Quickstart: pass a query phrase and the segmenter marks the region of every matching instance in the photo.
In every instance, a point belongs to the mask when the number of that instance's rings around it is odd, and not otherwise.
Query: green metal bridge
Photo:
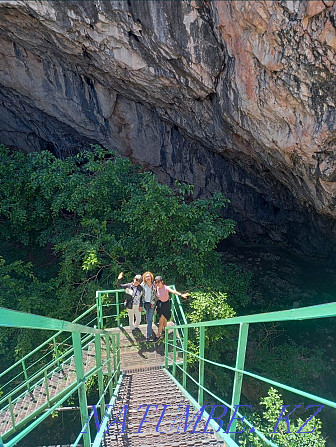
[[[248,371],[244,369],[249,326],[261,323],[288,322],[336,317],[336,303],[227,319],[188,324],[178,296],[172,296],[172,322],[166,329],[164,343],[149,345],[144,342],[145,326],[141,326],[137,333],[131,333],[129,328],[121,326],[122,290],[97,291],[96,303],[72,322],[64,321],[0,308],[0,326],[35,330],[54,331],[53,335],[32,351],[0,374],[0,447],[10,447],[17,444],[72,396],[77,396],[82,429],[71,445],[88,447],[109,446],[131,447],[152,446],[237,446],[239,441],[235,433],[237,420],[244,417],[239,411],[243,378],[247,377],[290,392],[331,409],[336,409],[335,402],[292,387]],[[224,364],[206,356],[206,334],[211,335],[211,331],[224,327],[228,329],[235,328],[237,345],[234,365]],[[232,390],[230,399],[214,394],[206,385],[206,368],[225,370],[232,375]],[[176,408],[190,409],[190,420],[196,421],[193,429],[181,431],[170,430],[174,414],[169,417],[167,407]],[[213,403],[228,407],[227,421],[220,425],[206,411],[204,395]],[[92,412],[88,406],[86,383],[93,375],[97,378],[99,398]],[[277,446],[254,428],[252,423],[245,417],[244,422],[266,445]],[[136,410],[141,406],[145,407],[141,414]],[[163,416],[167,409],[167,418]],[[229,423],[230,430],[225,429]]]

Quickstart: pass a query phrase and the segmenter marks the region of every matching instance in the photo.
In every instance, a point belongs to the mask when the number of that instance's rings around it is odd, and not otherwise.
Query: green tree
[[[227,294],[219,291],[207,292],[197,291],[192,293],[192,297],[187,314],[188,322],[193,323],[230,318],[235,316],[235,310],[227,303]],[[222,363],[225,353],[229,350],[234,347],[232,338],[230,328],[223,326],[214,326],[206,329],[205,334],[205,358],[209,359],[214,362]],[[205,387],[209,389],[214,393],[223,397],[229,392],[230,382],[229,376],[224,368],[217,367],[212,364],[205,362]],[[196,378],[198,375],[198,360],[196,356],[199,354],[199,329],[189,330],[189,335],[188,348],[194,355],[190,356],[189,361]]]
[[[221,211],[227,202],[220,193],[208,199],[200,199],[192,201],[188,195],[193,191],[191,185],[178,185],[179,191],[174,192],[171,188],[159,184],[152,173],[142,171],[141,167],[115,155],[112,151],[95,146],[91,150],[63,160],[58,159],[48,152],[26,154],[0,146],[0,249],[9,266],[17,261],[31,272],[20,280],[20,299],[13,300],[9,297],[16,285],[7,282],[4,286],[8,290],[2,306],[69,319],[73,318],[94,301],[95,289],[115,288],[117,273],[122,270],[130,276],[149,269],[155,273],[162,274],[167,282],[176,282],[182,287],[190,288],[216,285],[219,290],[223,281],[223,269],[220,256],[216,250],[217,243],[234,232],[234,221],[221,217]],[[18,281],[17,274],[12,271],[14,281]]]
[[[36,313],[43,315],[54,316],[57,304],[53,298],[52,292],[54,287],[53,281],[46,282],[42,282],[37,279],[33,272],[31,263],[26,264],[21,261],[17,261],[10,263],[6,263],[3,257],[0,255],[0,307],[8,307],[22,311]],[[2,367],[7,367],[40,342],[39,334],[36,331],[20,330],[9,328],[2,328],[0,332],[0,353],[2,360]]]
[[[99,276],[106,280],[121,269],[131,272],[140,271],[147,268],[160,272],[171,280],[177,278],[188,284],[196,282],[200,284],[210,276],[212,280],[211,269],[220,267],[220,257],[215,250],[218,242],[234,232],[234,222],[221,217],[220,211],[227,202],[219,193],[209,199],[186,202],[187,187],[180,193],[174,193],[170,188],[159,184],[151,172],[140,172],[140,168],[106,150],[97,147],[91,152],[85,152],[61,161],[48,152],[32,154],[13,153],[1,147],[0,182],[1,201],[0,210],[2,236],[27,246],[37,247],[51,244],[60,256],[61,275],[67,283],[73,281],[80,283]]]
[[[281,421],[277,427],[276,433],[270,433],[274,431],[284,403],[279,392],[275,388],[270,388],[268,395],[261,400],[260,404],[266,408],[262,415],[253,417],[253,423],[254,427],[266,436],[270,440],[279,446],[288,447],[321,447],[325,446],[326,442],[321,433],[322,424],[320,419],[315,417],[302,429],[302,433],[296,433],[309,417],[303,419],[299,417],[294,420],[294,415],[289,418],[290,424],[290,432],[288,433],[287,425],[285,420]],[[265,447],[267,444],[259,438],[257,434],[250,434],[247,429],[239,441],[241,446]],[[236,430],[241,430],[242,426]]]
[[[314,347],[311,348],[306,346],[296,344],[292,339],[288,338],[284,341],[277,340],[277,344],[266,339],[262,340],[259,345],[252,341],[249,348],[249,361],[253,370],[264,376],[270,370],[269,377],[280,382],[290,384],[294,387],[299,387],[303,384],[309,382],[311,389],[318,388],[321,384],[314,384],[314,380],[319,376],[327,373],[331,371],[330,367],[324,360],[324,350]]]

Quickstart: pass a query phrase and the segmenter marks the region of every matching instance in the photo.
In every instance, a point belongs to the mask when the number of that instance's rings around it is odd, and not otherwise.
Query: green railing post
[[[98,382],[99,400],[103,395],[104,393],[103,378],[103,372],[101,367],[102,365],[101,341],[101,338],[99,334],[95,334],[95,346],[96,364],[97,368],[100,368],[97,374],[98,378]],[[105,399],[103,396],[101,403],[100,408],[101,416],[101,420],[103,419],[105,412]]]
[[[57,366],[58,367],[60,366],[59,357],[59,355],[56,342],[56,337],[53,337],[54,352]]]
[[[168,352],[169,354],[168,347],[169,349],[168,342],[168,328],[166,328],[165,333],[165,368],[168,369]]]
[[[114,369],[112,374],[111,359],[110,339],[110,337],[109,335],[105,335],[106,352],[107,358],[107,363],[108,375],[109,379],[111,379],[113,374],[115,371]],[[109,385],[110,400],[112,398],[113,394],[113,385],[112,380]],[[116,386],[116,374],[114,377],[114,386]]]
[[[199,363],[199,382],[198,399],[198,403],[199,405],[203,405],[204,390],[203,391],[204,381],[204,362],[205,361],[201,359],[204,359],[205,341],[205,328],[203,325],[201,328],[200,326],[199,339],[199,358],[200,356]]]
[[[236,364],[235,368],[240,370],[244,369],[245,358],[247,342],[249,323],[240,323],[238,343],[237,347]],[[242,383],[243,377],[243,373],[235,371],[234,382],[233,386],[232,399],[232,406],[230,419],[232,418],[234,411],[234,405],[239,405],[240,401]],[[235,437],[236,425],[237,420],[235,419],[230,426],[230,435],[233,440]]]
[[[99,329],[100,314],[99,297],[100,294],[97,290],[96,293],[96,305],[97,321],[97,326]]]
[[[0,437],[0,447],[4,447],[4,446],[1,436]]]
[[[32,391],[30,389],[30,384],[28,380],[28,376],[24,360],[21,361],[23,362],[21,362],[24,375],[27,386],[28,392]]]
[[[175,325],[177,323],[176,318],[175,303],[176,295],[173,295],[171,302],[171,312],[173,316],[173,321]]]
[[[112,338],[111,336],[112,342],[112,347],[113,365],[113,370],[116,371],[117,369],[118,362],[117,361],[117,356],[116,339],[116,334],[112,334]],[[116,386],[117,381],[117,377],[115,374],[114,379],[114,386]]]
[[[102,299],[101,292],[96,292],[97,313],[97,324],[99,329],[102,329],[103,327],[103,316],[102,303]]]
[[[82,353],[81,338],[81,334],[73,331],[72,336],[73,343],[77,382],[83,384],[78,388],[78,393],[80,409],[81,423],[84,427],[88,420],[87,398],[86,394],[84,378],[84,371]],[[91,442],[90,427],[87,423],[86,430],[87,432],[83,435],[84,443],[84,447],[91,447]]]
[[[188,327],[185,327],[183,330],[183,354],[183,386],[186,390],[186,384],[187,376],[186,371],[187,373],[187,360],[188,356],[187,352],[188,346]]]
[[[120,317],[119,300],[119,292],[116,292],[116,306],[117,322],[117,326],[120,327]]]
[[[10,395],[8,399],[9,403],[9,407],[11,416],[12,424],[14,431],[15,433],[16,428],[15,421],[15,417],[14,413],[13,408],[11,397]]]
[[[177,309],[179,310],[181,317],[183,321],[183,324],[187,324],[187,320],[184,313],[180,298],[178,295],[174,295],[174,299],[175,303],[174,304],[174,308],[176,316],[177,316]],[[176,289],[174,285],[171,285],[172,289],[176,291]]]
[[[44,373],[45,386],[46,394],[48,404],[49,408],[51,406],[50,403],[50,397],[48,383],[47,370],[45,370]]]
[[[173,328],[173,375],[175,378],[176,374],[176,338],[177,340],[176,333],[177,329],[175,328]]]
[[[118,372],[117,375],[117,379],[119,379],[120,373],[121,361],[120,342],[120,332],[118,331],[116,335],[116,340],[117,358],[117,363],[118,367],[117,368]]]

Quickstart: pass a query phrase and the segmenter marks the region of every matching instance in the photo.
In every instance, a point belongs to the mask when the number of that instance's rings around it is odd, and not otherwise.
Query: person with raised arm
[[[189,297],[189,293],[184,293],[184,294],[172,289],[164,284],[164,282],[161,276],[155,276],[155,284],[156,294],[158,299],[157,304],[157,311],[159,318],[159,323],[158,334],[157,338],[160,339],[162,335],[162,331],[167,327],[167,321],[171,318],[170,293],[180,296],[185,299]]]
[[[138,328],[141,322],[141,313],[143,305],[143,289],[141,285],[142,277],[141,275],[135,275],[131,283],[127,283],[121,284],[121,281],[124,276],[123,272],[118,274],[117,287],[125,289],[125,299],[124,304],[127,309],[129,321],[129,325],[131,330]]]

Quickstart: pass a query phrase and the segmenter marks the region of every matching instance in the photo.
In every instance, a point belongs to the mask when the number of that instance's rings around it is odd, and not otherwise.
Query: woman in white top
[[[124,275],[122,271],[118,276],[117,283],[117,287],[125,289],[125,299],[124,304],[127,309],[129,320],[129,325],[131,330],[138,328],[141,322],[142,301],[143,293],[143,289],[140,284],[142,279],[142,275],[135,275],[132,283],[121,284],[121,281]]]
[[[154,282],[154,276],[149,270],[142,275],[143,279],[143,283],[141,285],[143,289],[143,306],[146,312],[147,329],[147,333],[146,340],[147,342],[151,341],[153,316],[155,309],[157,299],[155,291]]]

